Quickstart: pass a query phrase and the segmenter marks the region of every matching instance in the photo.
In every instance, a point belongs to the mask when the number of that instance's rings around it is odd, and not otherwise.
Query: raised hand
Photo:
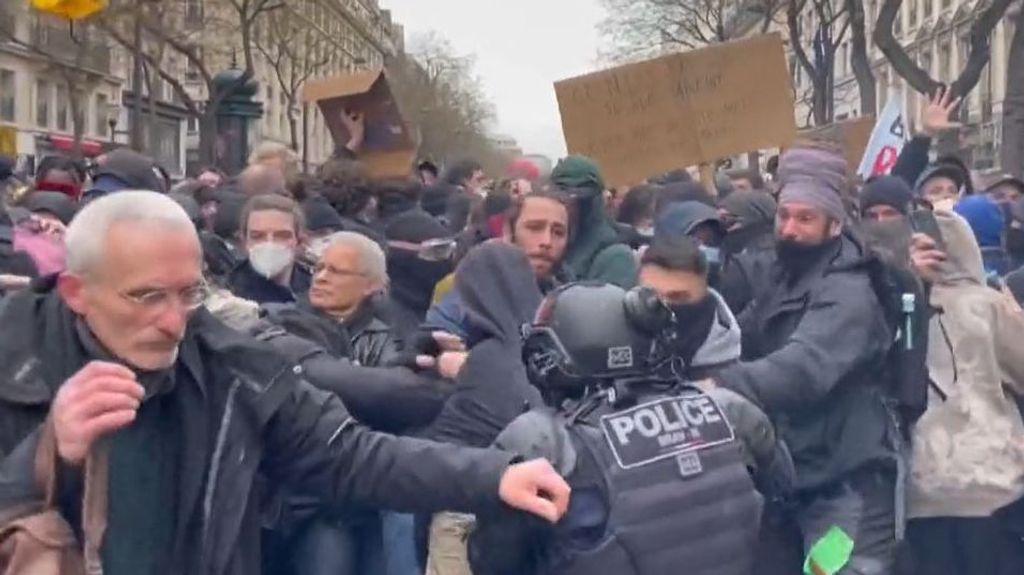
[[[77,372],[62,385],[55,398],[51,410],[51,417],[54,423],[58,452],[62,460],[73,465],[81,464],[88,456],[96,440],[128,425],[134,420],[144,395],[144,389],[136,380],[135,373],[123,366],[106,362],[93,361]]]
[[[922,108],[921,117],[922,133],[930,137],[937,137],[941,132],[960,128],[963,124],[949,120],[962,101],[962,97],[952,98],[952,91],[947,87],[941,85],[928,100],[927,104]]]

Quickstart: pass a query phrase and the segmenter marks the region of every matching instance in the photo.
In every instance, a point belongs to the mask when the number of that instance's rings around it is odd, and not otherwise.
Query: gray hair
[[[261,142],[254,147],[249,157],[247,162],[250,166],[259,164],[266,160],[274,158],[280,158],[285,166],[289,171],[294,171],[298,169],[300,161],[297,153],[287,145],[271,140],[267,140]]]
[[[320,240],[315,254],[318,260],[326,250],[334,246],[341,245],[351,248],[357,251],[359,255],[359,271],[364,274],[372,281],[383,287],[388,285],[389,279],[387,272],[386,257],[384,251],[377,242],[362,234],[353,232],[342,231],[334,233]]]
[[[237,180],[240,190],[248,196],[271,195],[288,196],[286,177],[281,171],[261,164],[253,164],[244,169],[239,175]]]
[[[121,191],[107,195],[89,203],[73,218],[64,235],[67,270],[72,273],[81,275],[90,272],[95,264],[104,257],[108,233],[115,224],[130,222],[139,225],[158,226],[189,231],[199,242],[194,224],[181,206],[166,195],[150,191]]]

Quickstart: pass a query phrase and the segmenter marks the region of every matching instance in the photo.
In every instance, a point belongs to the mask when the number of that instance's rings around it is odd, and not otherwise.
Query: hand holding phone
[[[932,210],[924,209],[919,209],[912,212],[910,216],[910,221],[913,232],[925,234],[934,241],[936,250],[946,252],[946,245],[934,213]]]

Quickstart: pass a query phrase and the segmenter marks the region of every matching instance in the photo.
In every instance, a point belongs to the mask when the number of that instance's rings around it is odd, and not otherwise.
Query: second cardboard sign
[[[555,86],[568,151],[589,156],[599,162],[609,185],[630,185],[669,170],[715,160],[736,153],[790,144],[795,137],[794,105],[781,36],[773,34],[665,56],[558,82]]]

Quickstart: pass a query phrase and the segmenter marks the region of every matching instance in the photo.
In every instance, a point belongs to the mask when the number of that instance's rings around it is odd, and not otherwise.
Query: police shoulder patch
[[[602,431],[618,465],[625,470],[653,463],[669,457],[698,451],[722,444],[734,441],[736,435],[721,409],[711,397],[702,393],[682,396],[673,396],[635,406],[629,409],[603,416],[601,420]],[[694,473],[693,459],[686,461],[689,472]],[[684,462],[680,459],[680,471],[684,472]]]
[[[633,349],[629,346],[616,347],[608,348],[607,365],[608,369],[619,369],[630,368],[634,366]]]

